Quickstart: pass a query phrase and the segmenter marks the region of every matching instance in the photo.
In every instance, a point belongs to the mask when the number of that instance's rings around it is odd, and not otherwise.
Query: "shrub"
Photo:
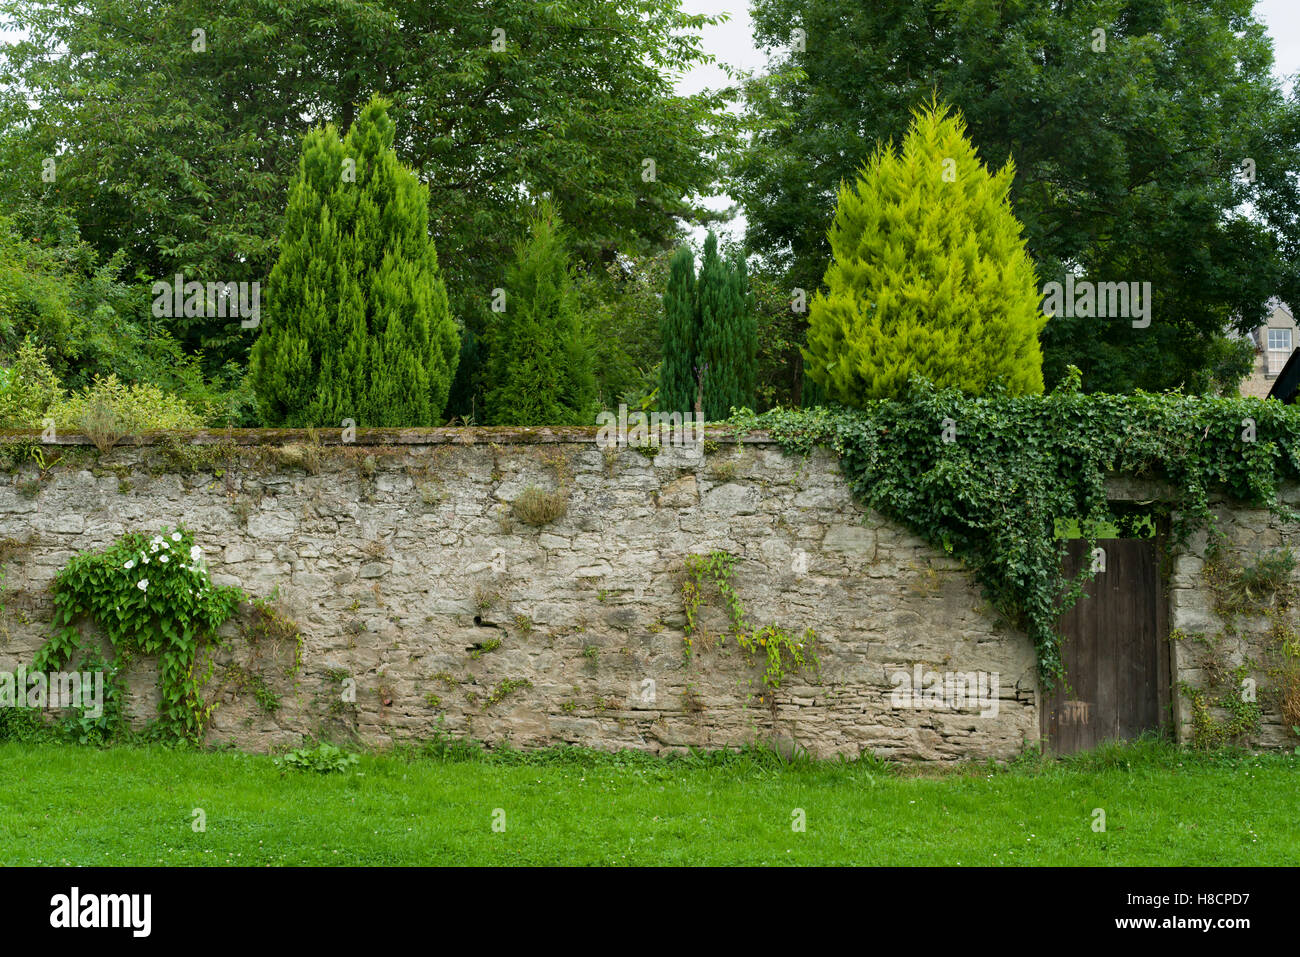
[[[1012,394],[1043,392],[1042,359],[1038,337],[1046,322],[1040,310],[1036,277],[1008,199],[1015,168],[1010,161],[995,175],[986,170],[966,136],[963,119],[936,104],[916,111],[901,150],[882,145],[861,171],[855,187],[841,186],[830,237],[833,259],[825,275],[826,291],[811,302],[806,349],[807,373],[829,399],[851,406],[904,394],[913,375],[978,396],[999,383]]]
[[[322,743],[314,748],[301,748],[289,751],[281,757],[273,759],[273,764],[282,771],[289,770],[311,771],[319,773],[343,772],[360,760],[356,753],[345,752],[333,744]]]
[[[111,429],[125,435],[153,430],[202,428],[203,421],[184,400],[148,383],[123,384],[114,374],[105,379],[96,379],[93,385],[57,401],[50,406],[49,415],[59,429],[79,429],[93,435],[92,429]]]
[[[42,350],[29,338],[23,342],[12,364],[7,368],[0,368],[0,428],[39,428],[50,407],[63,396],[63,391]]]

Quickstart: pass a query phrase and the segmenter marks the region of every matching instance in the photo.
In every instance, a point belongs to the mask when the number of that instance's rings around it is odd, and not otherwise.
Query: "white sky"
[[[730,20],[724,24],[704,29],[702,37],[702,48],[719,60],[741,70],[755,70],[764,67],[766,57],[753,47],[748,0],[682,0],[682,9],[691,14],[730,14]],[[1276,73],[1290,90],[1295,75],[1300,74],[1300,0],[1257,0],[1255,14],[1266,26],[1274,43]],[[727,85],[728,79],[722,70],[715,66],[697,68],[681,78],[677,86],[680,93],[691,93],[706,88],[720,88]],[[744,233],[744,215],[738,215],[733,221],[718,227],[717,232],[739,239]],[[734,203],[729,197],[721,196],[705,201],[710,208],[724,210]],[[701,245],[705,230],[697,230],[694,239]]]

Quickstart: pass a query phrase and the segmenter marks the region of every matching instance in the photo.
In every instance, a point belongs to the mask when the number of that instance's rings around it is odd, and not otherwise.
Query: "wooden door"
[[[1059,681],[1046,697],[1040,713],[1043,737],[1052,751],[1063,754],[1092,749],[1106,740],[1128,740],[1168,725],[1169,683],[1169,655],[1165,633],[1165,603],[1159,565],[1159,541],[1154,538],[1137,539],[1106,539],[1098,542],[1105,566],[1086,587],[1087,594],[1062,618],[1062,656],[1066,675],[1064,687]],[[1071,539],[1064,570],[1071,577],[1095,559],[1083,539]]]

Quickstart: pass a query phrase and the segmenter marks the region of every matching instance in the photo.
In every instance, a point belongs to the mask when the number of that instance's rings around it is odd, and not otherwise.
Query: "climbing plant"
[[[766,430],[790,452],[806,455],[818,446],[833,449],[858,500],[905,525],[971,566],[992,606],[1027,631],[1036,647],[1040,673],[1046,681],[1062,677],[1058,617],[1080,597],[1089,569],[1071,581],[1062,576],[1065,541],[1054,536],[1056,518],[1076,519],[1087,529],[1110,520],[1105,483],[1108,473],[1160,479],[1170,487],[1176,541],[1199,527],[1214,528],[1209,495],[1217,489],[1242,502],[1269,508],[1291,521],[1297,517],[1277,501],[1278,483],[1300,476],[1300,409],[1262,400],[1139,393],[1131,395],[1082,394],[1077,370],[1073,370],[1055,391],[1045,396],[993,394],[975,398],[913,379],[905,398],[867,402],[862,409],[774,410],[761,415],[745,412],[731,419],[734,431]]]
[[[736,556],[724,551],[715,551],[705,555],[688,555],[685,560],[686,576],[682,588],[685,616],[684,642],[687,658],[692,655],[700,631],[696,615],[708,589],[713,588],[719,593],[725,603],[730,624],[730,633],[751,659],[761,655],[765,660],[764,683],[773,689],[778,688],[788,670],[818,665],[815,649],[816,635],[810,627],[800,636],[774,624],[755,629],[747,622],[743,606],[730,582]]]
[[[192,534],[182,527],[172,532],[165,528],[151,539],[142,533],[128,533],[106,550],[80,554],[71,559],[53,582],[54,607],[52,636],[34,657],[33,670],[61,670],[79,651],[95,658],[94,649],[86,645],[79,625],[84,618],[94,622],[109,640],[116,657],[104,672],[108,694],[117,699],[115,681],[120,664],[136,654],[157,655],[160,699],[157,727],[163,734],[198,742],[211,711],[199,692],[205,678],[196,674],[198,652],[246,597],[240,588],[213,585]]]

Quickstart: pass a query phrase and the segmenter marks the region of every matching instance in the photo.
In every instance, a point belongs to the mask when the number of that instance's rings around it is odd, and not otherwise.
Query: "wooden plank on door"
[[[1091,749],[1108,740],[1128,740],[1164,726],[1169,683],[1162,586],[1158,562],[1158,542],[1153,539],[1108,539],[1097,543],[1104,551],[1105,566],[1086,587],[1084,597],[1061,618],[1063,663],[1067,677],[1046,696],[1040,726],[1050,748],[1060,754]],[[1094,560],[1085,541],[1078,539],[1069,541],[1063,570],[1072,577]]]

